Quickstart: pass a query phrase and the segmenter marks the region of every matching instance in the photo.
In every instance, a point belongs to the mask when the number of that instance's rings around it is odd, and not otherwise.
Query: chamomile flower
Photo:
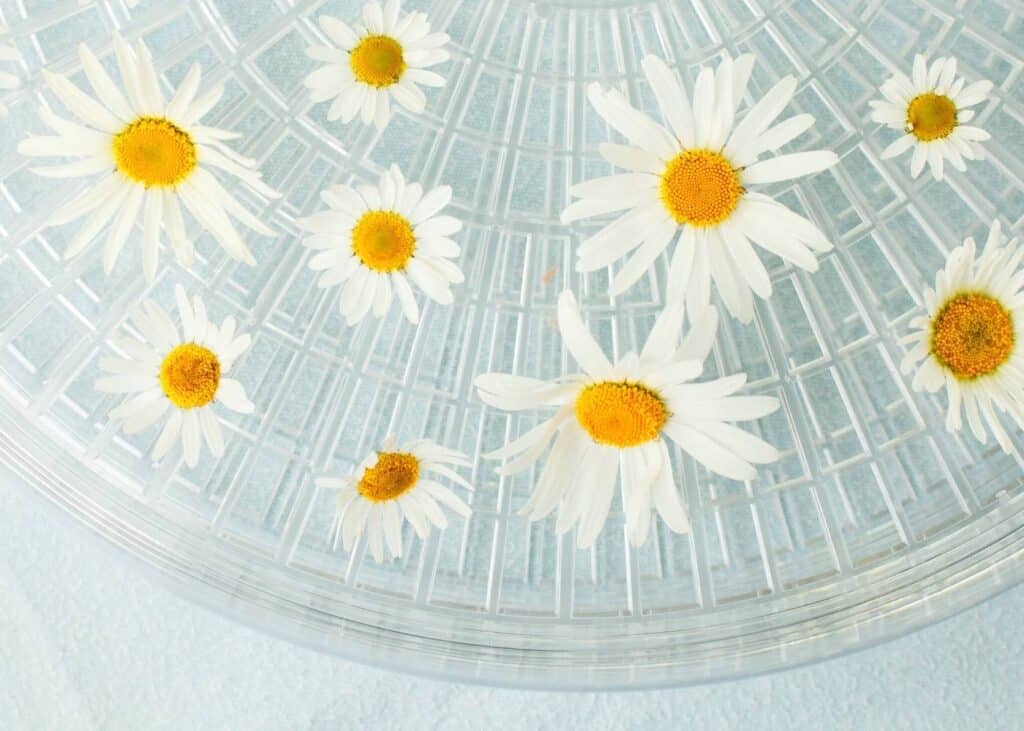
[[[186,464],[193,468],[198,462],[201,446],[204,441],[213,455],[219,458],[224,452],[224,437],[215,412],[214,403],[239,413],[248,414],[255,410],[239,381],[227,377],[236,359],[248,349],[252,339],[247,334],[237,335],[235,319],[229,316],[220,327],[208,320],[204,303],[197,295],[190,304],[183,288],[178,284],[175,293],[181,324],[180,330],[165,311],[151,299],[132,309],[131,320],[146,342],[120,337],[115,344],[124,356],[101,358],[100,368],[110,374],[97,380],[96,387],[100,392],[131,395],[109,413],[110,418],[121,423],[126,434],[136,434],[167,415],[152,453],[153,461],[161,460],[181,438]]]
[[[329,40],[329,45],[316,45],[306,49],[309,57],[326,65],[308,75],[304,83],[316,103],[333,100],[326,117],[332,121],[339,119],[347,125],[358,113],[365,124],[373,123],[382,130],[391,119],[391,99],[415,114],[425,109],[426,98],[419,86],[438,87],[445,85],[445,78],[427,68],[449,60],[449,53],[442,48],[450,38],[444,33],[432,33],[426,14],[421,12],[402,14],[399,0],[388,0],[383,7],[377,2],[370,2],[363,7],[361,24],[351,26],[332,16],[319,16],[319,25]]]
[[[978,127],[968,125],[976,113],[969,108],[986,100],[993,87],[992,81],[983,80],[967,85],[965,78],[956,76],[957,60],[953,57],[936,58],[929,67],[923,55],[918,54],[915,58],[911,80],[901,73],[897,73],[882,85],[881,92],[886,99],[871,101],[872,120],[905,133],[882,152],[882,160],[895,157],[912,148],[911,175],[917,179],[927,163],[935,180],[943,180],[945,160],[960,172],[966,169],[965,160],[979,159],[984,155],[980,142],[990,139],[989,133]]]
[[[402,523],[407,520],[421,540],[426,540],[431,524],[441,530],[447,528],[447,518],[442,508],[446,507],[465,518],[469,517],[471,510],[459,497],[437,480],[446,478],[472,492],[472,485],[456,472],[452,467],[470,467],[471,463],[460,453],[425,439],[415,440],[399,447],[389,438],[361,464],[355,475],[349,478],[320,478],[315,480],[318,487],[339,490],[337,498],[337,515],[334,526],[335,542],[340,536],[346,551],[351,551],[358,538],[366,531],[368,547],[377,562],[384,561],[385,545],[394,559],[402,556]]]
[[[945,386],[948,398],[946,427],[950,432],[961,430],[963,413],[972,432],[981,443],[987,442],[986,425],[1006,453],[1012,449],[1010,439],[998,416],[1004,413],[1018,428],[1024,428],[1024,270],[1024,251],[1015,238],[1006,243],[997,220],[992,225],[983,251],[978,256],[974,240],[969,238],[949,255],[945,267],[937,273],[935,287],[924,290],[924,301],[928,315],[915,318],[910,323],[913,331],[901,341],[912,346],[900,366],[905,374],[914,371],[912,388],[933,393]]]
[[[20,57],[14,45],[3,41],[3,39],[7,32],[5,26],[0,26],[0,94],[19,87],[20,83],[17,75],[11,71],[3,70],[6,65],[18,62]],[[7,107],[0,101],[0,117],[5,117],[7,114]]]
[[[240,135],[200,124],[200,119],[215,106],[224,92],[221,85],[201,90],[201,68],[194,64],[170,100],[165,99],[150,54],[140,40],[133,49],[118,35],[113,42],[123,88],[118,88],[89,48],[81,45],[79,51],[84,73],[97,98],[92,98],[61,75],[43,72],[48,86],[78,121],[64,120],[44,105],[39,108],[40,118],[55,135],[30,137],[19,144],[19,153],[34,157],[78,158],[73,162],[34,169],[40,175],[57,178],[95,177],[83,193],[51,214],[48,223],[56,226],[87,216],[65,251],[65,260],[79,255],[110,222],[103,255],[104,270],[111,271],[137,220],[142,222],[142,258],[145,277],[151,282],[156,274],[162,229],[179,262],[187,267],[194,259],[194,245],[186,230],[182,207],[212,235],[233,259],[256,263],[231,219],[265,236],[274,233],[225,189],[211,170],[230,175],[267,199],[279,196],[261,181],[253,160],[243,157],[223,143]]]
[[[679,333],[685,311],[680,301],[669,305],[658,318],[640,355],[632,352],[613,364],[584,326],[574,295],[566,290],[558,300],[558,324],[565,346],[584,372],[549,382],[513,375],[486,373],[474,381],[483,402],[508,412],[554,406],[554,416],[486,457],[507,460],[497,473],[505,475],[522,471],[538,460],[553,439],[554,443],[536,486],[523,511],[532,520],[541,520],[557,508],[556,530],[560,535],[578,524],[577,546],[592,547],[608,516],[618,473],[622,473],[622,491],[628,538],[633,545],[642,545],[648,537],[653,509],[673,532],[685,533],[690,525],[671,466],[667,441],[671,441],[711,471],[731,479],[750,480],[756,476],[754,465],[778,460],[776,448],[728,422],[760,419],[780,407],[777,398],[735,395],[746,383],[745,373],[694,384],[714,341],[718,312],[710,305],[680,343]]]
[[[834,165],[838,158],[832,151],[806,151],[759,159],[765,152],[777,150],[810,128],[815,118],[804,113],[773,123],[793,97],[798,82],[791,76],[781,80],[737,121],[737,108],[744,95],[755,58],[747,54],[737,59],[725,58],[716,70],[701,69],[692,102],[677,78],[661,59],[650,55],[642,60],[643,71],[655,95],[667,128],[631,106],[620,92],[591,84],[586,93],[595,109],[629,144],[602,144],[599,151],[608,162],[629,172],[590,180],[573,186],[569,192],[578,198],[561,214],[564,223],[617,211],[627,212],[580,244],[576,269],[582,272],[596,271],[633,252],[611,281],[611,294],[621,294],[638,281],[660,255],[675,242],[668,275],[668,288],[672,296],[685,296],[691,319],[700,317],[709,300],[713,281],[731,315],[746,323],[753,319],[753,292],[765,299],[773,292],[769,276],[751,242],[810,272],[819,268],[814,252],[827,252],[832,246],[814,224],[751,187],[815,174]]]
[[[317,251],[308,264],[311,269],[324,272],[317,285],[322,288],[343,284],[338,306],[349,327],[355,325],[371,311],[377,318],[385,315],[396,295],[408,320],[415,324],[420,316],[410,281],[436,302],[448,306],[453,300],[450,284],[464,282],[464,275],[453,259],[459,256],[461,247],[449,237],[462,229],[461,221],[439,213],[451,201],[451,187],[441,186],[424,193],[421,184],[407,182],[397,166],[393,165],[381,175],[379,185],[354,188],[340,184],[322,192],[320,196],[329,209],[298,221],[299,226],[311,234],[303,243]]]

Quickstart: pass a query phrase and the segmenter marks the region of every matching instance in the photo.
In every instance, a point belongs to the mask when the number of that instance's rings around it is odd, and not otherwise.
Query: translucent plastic
[[[414,118],[400,110],[385,131],[325,121],[326,105],[311,105],[300,80],[315,66],[302,52],[318,38],[316,15],[357,16],[358,3],[257,0],[145,0],[131,11],[122,4],[0,0],[3,18],[25,60],[22,89],[6,99],[12,116],[0,125],[0,455],[59,506],[187,595],[255,625],[326,651],[422,673],[548,688],[665,685],[760,672],[835,654],[899,634],[949,614],[1019,580],[1024,570],[1024,504],[1021,455],[943,431],[944,398],[913,393],[897,367],[903,351],[896,342],[920,307],[920,290],[965,235],[981,236],[997,215],[1013,230],[1024,213],[1023,20],[1012,0],[686,0],[522,2],[456,0],[416,3],[452,38],[447,87],[430,91],[427,113]],[[629,548],[618,503],[595,550],[577,551],[571,534],[556,538],[552,519],[530,526],[519,514],[537,474],[500,479],[478,455],[527,430],[541,415],[508,416],[482,406],[470,384],[484,370],[553,378],[570,368],[552,320],[558,291],[572,286],[605,346],[618,354],[637,348],[664,301],[666,260],[624,297],[608,300],[608,271],[582,276],[573,272],[574,245],[592,226],[559,224],[570,183],[610,171],[596,146],[613,135],[585,101],[585,85],[595,80],[622,88],[635,103],[654,111],[638,62],[647,53],[658,53],[692,82],[701,63],[748,51],[757,54],[750,99],[788,73],[801,79],[791,112],[811,112],[818,121],[791,149],[832,148],[843,158],[834,170],[773,192],[817,221],[837,246],[813,276],[770,260],[775,292],[749,327],[724,319],[709,370],[750,374],[750,392],[777,395],[785,407],[758,427],[785,455],[749,485],[723,480],[674,454],[694,532],[677,537],[658,525],[645,548]],[[167,83],[178,83],[194,59],[229,90],[209,121],[245,133],[237,148],[259,160],[269,182],[287,194],[263,214],[280,236],[248,238],[259,264],[237,265],[195,228],[201,259],[188,271],[166,261],[149,288],[131,241],[112,276],[103,276],[99,246],[67,265],[60,258],[77,225],[45,228],[48,213],[88,183],[40,179],[14,150],[18,139],[41,128],[34,109],[40,95],[59,108],[40,80],[43,66],[81,77],[76,45],[86,41],[110,66],[113,30],[146,40]],[[155,466],[148,457],[157,429],[127,438],[105,418],[117,401],[94,391],[98,359],[133,302],[148,295],[169,306],[177,282],[204,296],[215,318],[233,313],[256,338],[237,370],[258,410],[250,417],[229,416],[227,455],[189,470],[175,457]],[[453,214],[465,220],[461,265],[468,277],[450,308],[427,304],[418,329],[404,321],[396,305],[385,319],[347,328],[337,312],[336,291],[317,290],[294,220],[319,209],[318,192],[332,182],[371,182],[391,162],[411,179],[454,187]],[[351,555],[329,545],[333,495],[315,489],[313,474],[349,471],[386,434],[430,437],[475,456],[473,516],[422,542],[407,531],[404,559],[379,567],[359,544]],[[908,70],[915,52],[959,56],[961,73],[997,84],[975,122],[993,132],[989,158],[942,183],[909,177],[909,159],[878,160],[893,134],[868,121],[868,104],[892,69]]]

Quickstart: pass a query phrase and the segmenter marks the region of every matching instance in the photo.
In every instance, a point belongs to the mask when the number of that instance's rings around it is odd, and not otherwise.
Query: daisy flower
[[[343,284],[338,306],[349,326],[355,325],[371,311],[377,317],[383,317],[391,305],[393,294],[397,297],[408,320],[415,324],[419,318],[419,311],[409,280],[430,298],[444,306],[453,302],[450,284],[464,282],[464,275],[453,259],[460,255],[460,247],[449,237],[461,230],[462,222],[450,216],[437,214],[451,201],[452,192],[449,186],[440,186],[425,193],[419,183],[407,183],[399,169],[393,165],[381,177],[378,186],[335,186],[322,192],[321,197],[330,209],[298,221],[298,225],[311,234],[304,242],[307,247],[318,250],[308,263],[311,269],[324,272],[317,285],[322,288]]]
[[[391,118],[391,99],[415,114],[425,109],[426,98],[419,86],[442,87],[446,79],[427,68],[449,60],[449,53],[442,48],[450,38],[444,33],[432,33],[426,14],[421,12],[401,14],[399,0],[389,0],[383,7],[377,2],[366,3],[362,12],[363,23],[351,26],[332,16],[320,16],[318,21],[330,45],[313,45],[306,50],[307,55],[314,60],[326,64],[307,76],[304,82],[315,103],[333,100],[326,117],[332,121],[340,119],[347,124],[359,113],[365,124],[374,123],[379,130],[385,128]]]
[[[42,104],[39,118],[56,134],[30,137],[19,144],[20,154],[36,157],[78,158],[73,162],[35,169],[38,174],[54,178],[96,177],[82,194],[50,215],[48,225],[61,225],[88,215],[65,251],[65,260],[79,255],[110,222],[103,255],[103,268],[109,273],[138,220],[142,221],[142,255],[145,277],[151,282],[156,274],[162,229],[182,266],[194,261],[194,245],[186,231],[182,206],[214,237],[232,258],[254,264],[254,259],[230,218],[263,235],[274,234],[263,222],[228,193],[211,170],[215,169],[237,179],[267,199],[279,196],[262,182],[253,160],[241,156],[223,143],[240,135],[198,123],[223,95],[223,85],[201,90],[201,68],[194,64],[170,100],[165,99],[149,52],[140,40],[133,49],[118,35],[113,41],[123,88],[117,87],[88,46],[79,46],[82,68],[96,98],[90,97],[63,76],[43,71],[46,84],[78,121],[63,119]]]
[[[0,69],[4,68],[2,64],[19,62],[20,57],[16,49],[13,44],[3,42],[2,40],[7,31],[4,26],[0,26]],[[13,73],[8,71],[0,70],[0,92],[14,89],[19,87],[20,83],[18,77]],[[7,114],[7,108],[0,102],[0,117],[5,117]]]
[[[99,361],[100,368],[110,374],[97,380],[96,387],[100,392],[131,395],[109,413],[110,418],[121,423],[126,434],[136,434],[169,413],[152,452],[152,459],[159,462],[181,437],[186,464],[192,468],[197,464],[203,440],[216,458],[224,454],[224,438],[214,410],[215,403],[238,413],[249,414],[255,410],[239,381],[227,377],[235,360],[249,348],[251,337],[247,334],[237,335],[235,319],[229,316],[220,327],[208,321],[203,301],[197,295],[190,304],[182,287],[177,285],[175,292],[181,324],[181,331],[158,304],[149,299],[133,309],[130,318],[146,342],[120,337],[115,344],[125,357],[105,357]]]
[[[592,84],[586,89],[589,101],[608,124],[626,138],[628,145],[603,143],[599,152],[608,162],[629,172],[586,181],[569,188],[578,199],[561,214],[564,223],[625,209],[625,213],[579,245],[576,269],[582,272],[596,271],[633,252],[611,281],[611,294],[621,294],[636,282],[675,240],[668,277],[671,296],[685,296],[690,317],[696,322],[709,300],[712,280],[730,313],[744,323],[753,320],[753,292],[766,299],[773,292],[770,278],[751,242],[810,272],[819,266],[813,251],[826,252],[832,247],[817,226],[751,187],[811,175],[833,166],[839,158],[831,151],[807,151],[759,159],[763,153],[779,149],[811,127],[815,118],[803,113],[773,124],[793,97],[798,82],[790,75],[780,81],[737,122],[737,108],[745,92],[755,59],[747,54],[736,59],[725,58],[715,71],[704,67],[698,76],[692,102],[674,73],[657,56],[646,56],[641,66],[653,90],[667,128],[631,106],[621,93]]]
[[[447,518],[441,506],[446,507],[467,519],[471,513],[470,508],[448,488],[438,482],[437,478],[449,479],[472,492],[472,485],[451,468],[472,466],[464,455],[427,439],[414,440],[399,447],[388,437],[378,451],[371,453],[351,478],[317,478],[314,483],[319,487],[339,490],[337,498],[337,514],[333,529],[335,544],[340,535],[346,551],[351,551],[357,539],[366,531],[368,538],[368,547],[377,562],[383,562],[385,545],[394,559],[402,556],[402,523],[407,520],[421,540],[426,540],[431,524],[441,530],[447,528]]]
[[[915,371],[912,386],[917,391],[936,392],[945,386],[949,402],[946,421],[947,431],[961,430],[963,411],[972,432],[981,443],[986,443],[986,425],[1006,453],[1011,451],[1010,439],[997,414],[1005,413],[1017,427],[1024,428],[1024,312],[1024,251],[1015,238],[1006,243],[997,220],[992,226],[983,251],[977,256],[975,242],[970,237],[949,255],[945,268],[936,273],[935,289],[925,288],[924,300],[928,315],[911,320],[912,332],[901,341],[912,346],[900,366],[905,374]]]
[[[942,180],[945,160],[962,172],[966,168],[965,160],[979,159],[984,155],[980,142],[990,139],[989,133],[978,127],[967,125],[976,113],[968,108],[987,100],[994,84],[986,80],[966,85],[964,77],[956,77],[957,61],[954,57],[936,58],[929,67],[923,55],[917,54],[914,61],[912,80],[899,72],[885,82],[880,89],[885,99],[871,101],[872,120],[905,133],[882,152],[882,160],[895,157],[913,147],[914,151],[911,161],[911,176],[917,179],[927,162],[935,179]]]
[[[753,464],[771,463],[780,456],[774,447],[728,422],[758,419],[777,410],[779,402],[773,397],[735,395],[746,383],[745,373],[694,384],[713,345],[718,313],[710,305],[680,344],[679,333],[685,311],[681,303],[670,304],[657,319],[640,355],[631,352],[617,362],[610,361],[584,325],[574,295],[566,290],[558,299],[558,326],[567,349],[584,373],[549,382],[506,374],[484,374],[474,381],[483,402],[508,412],[554,406],[556,414],[519,438],[484,457],[506,460],[497,473],[505,475],[522,471],[538,460],[553,439],[554,443],[535,488],[522,512],[532,520],[541,520],[557,508],[556,530],[560,535],[578,524],[577,545],[581,548],[592,547],[608,516],[618,473],[622,473],[622,492],[628,537],[633,546],[643,545],[649,533],[652,508],[673,532],[684,533],[690,526],[672,469],[666,439],[674,443],[714,473],[736,480],[752,480],[756,474]]]

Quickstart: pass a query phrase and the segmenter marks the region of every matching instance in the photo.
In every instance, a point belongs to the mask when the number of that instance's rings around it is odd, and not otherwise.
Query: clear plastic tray
[[[1020,580],[1024,569],[1024,501],[1021,457],[943,430],[943,398],[913,393],[896,368],[903,350],[896,344],[946,253],[968,235],[981,236],[996,215],[1015,230],[1024,212],[1023,19],[1010,0],[685,0],[524,2],[456,0],[414,3],[452,36],[447,88],[431,91],[425,115],[398,114],[386,130],[327,122],[301,85],[318,14],[355,17],[359,3],[214,0],[79,3],[0,0],[3,19],[25,59],[24,87],[7,98],[11,114],[0,128],[0,456],[54,502],[184,594],[259,627],[324,650],[409,671],[545,688],[669,685],[760,672],[841,653],[930,623]],[[828,174],[776,191],[819,221],[837,246],[813,276],[771,261],[775,293],[750,326],[722,322],[711,370],[750,373],[751,391],[780,396],[785,408],[764,423],[764,436],[785,451],[752,485],[724,481],[683,460],[681,473],[694,532],[678,537],[659,526],[645,548],[629,548],[617,505],[595,550],[581,551],[553,532],[553,519],[529,526],[519,514],[536,474],[501,480],[477,454],[536,422],[486,409],[470,389],[474,374],[492,369],[551,378],[568,366],[552,318],[558,291],[572,286],[611,350],[632,350],[664,302],[665,261],[612,307],[606,271],[583,277],[572,272],[572,235],[558,220],[571,181],[605,170],[595,147],[607,133],[583,95],[589,81],[621,85],[639,105],[653,106],[638,61],[651,51],[682,67],[691,81],[701,63],[750,50],[759,57],[750,86],[756,95],[790,72],[801,79],[793,110],[815,114],[818,123],[796,145],[837,150],[842,162]],[[113,29],[146,40],[168,82],[179,82],[193,59],[229,90],[209,119],[246,134],[240,151],[259,160],[269,182],[287,194],[265,214],[281,235],[249,240],[259,264],[236,265],[206,235],[198,238],[199,260],[188,272],[165,259],[152,288],[142,279],[137,247],[128,247],[113,275],[103,276],[99,246],[66,266],[60,256],[75,225],[45,229],[46,215],[85,183],[37,178],[14,147],[36,122],[43,66],[75,75],[79,41],[106,55]],[[132,303],[147,295],[169,304],[176,282],[203,295],[217,318],[233,313],[255,336],[254,346],[237,368],[258,413],[230,421],[227,454],[190,470],[174,458],[156,466],[147,457],[157,430],[127,438],[106,420],[115,401],[93,390],[99,356]],[[333,293],[316,289],[294,221],[318,208],[317,191],[334,182],[370,182],[392,161],[423,183],[452,185],[467,277],[452,307],[427,306],[417,330],[397,311],[350,329],[339,318]],[[407,532],[403,560],[378,566],[357,547],[353,555],[331,549],[332,496],[314,487],[313,473],[350,470],[386,434],[433,437],[475,456],[473,516],[422,542]],[[993,133],[988,159],[942,183],[909,177],[907,159],[878,160],[890,136],[868,120],[868,102],[892,69],[908,69],[915,52],[958,55],[964,73],[997,83],[977,122]]]

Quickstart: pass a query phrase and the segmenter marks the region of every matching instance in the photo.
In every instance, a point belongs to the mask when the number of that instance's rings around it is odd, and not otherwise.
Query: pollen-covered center
[[[669,161],[661,178],[660,195],[665,207],[678,223],[699,227],[708,227],[720,224],[733,213],[744,191],[737,173],[727,159],[719,153],[703,149],[685,150]]]
[[[406,218],[392,211],[377,210],[364,213],[357,222],[352,232],[352,240],[353,252],[366,267],[381,272],[389,272],[403,269],[414,253],[416,240],[412,226]]]
[[[413,487],[419,478],[420,461],[412,454],[396,452],[379,453],[377,464],[366,470],[356,487],[361,496],[372,502],[383,502],[396,499]]]
[[[168,399],[176,406],[182,409],[189,409],[205,406],[213,400],[218,390],[221,373],[221,364],[216,354],[202,346],[191,342],[176,347],[165,357],[161,366],[159,376],[161,386]]]
[[[919,140],[927,142],[947,137],[953,131],[957,124],[957,109],[953,101],[948,96],[932,93],[926,93],[913,98],[907,108],[907,131],[915,136]]]
[[[398,82],[406,68],[402,46],[393,38],[383,35],[372,35],[364,38],[350,53],[350,66],[357,80],[375,87],[386,87]]]
[[[634,383],[605,381],[593,384],[584,388],[577,398],[575,405],[575,413],[580,426],[598,443],[621,448],[634,447],[656,439],[669,416],[668,409],[659,394],[643,385]]]
[[[1012,315],[999,301],[985,294],[968,293],[955,296],[944,305],[932,322],[931,350],[937,360],[959,380],[968,380],[992,374],[1009,359],[1015,345],[1015,333]]]
[[[130,179],[147,187],[157,186],[172,187],[184,181],[195,170],[197,163],[196,146],[190,135],[168,120],[156,117],[141,117],[128,125],[112,139],[112,152],[117,169]]]

